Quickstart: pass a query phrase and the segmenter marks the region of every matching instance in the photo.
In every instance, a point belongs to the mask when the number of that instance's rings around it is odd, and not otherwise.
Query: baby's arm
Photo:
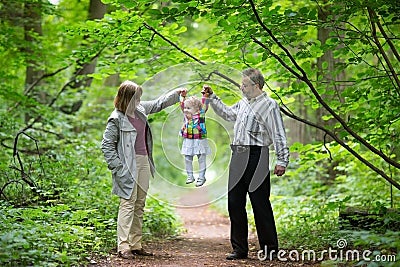
[[[209,98],[208,100],[209,93],[208,89],[209,87],[208,85],[204,85],[203,88],[202,92],[201,90],[202,96],[202,100],[201,98],[202,104],[202,108],[204,111],[206,113],[208,109],[209,105]]]
[[[182,91],[180,95],[182,98],[180,102],[180,106],[183,113],[184,110],[184,102],[186,98],[186,93],[187,93],[185,90],[183,93]]]
[[[182,97],[182,99],[180,103],[180,106],[183,113],[184,110],[184,105],[185,97]]]
[[[204,93],[201,100],[202,104],[202,108],[205,114],[207,112],[209,105],[209,101],[208,97],[204,96],[206,95]]]

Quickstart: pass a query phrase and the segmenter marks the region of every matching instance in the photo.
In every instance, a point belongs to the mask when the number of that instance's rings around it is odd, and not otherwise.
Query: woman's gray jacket
[[[103,135],[101,146],[107,164],[112,173],[112,192],[122,198],[129,199],[133,190],[136,177],[136,158],[134,146],[137,132],[124,113],[114,110],[108,118],[106,129]],[[147,119],[148,114],[159,112],[163,109],[176,103],[179,101],[179,94],[175,91],[151,101],[141,101],[137,109],[138,116],[146,123],[146,145],[148,153],[150,166],[152,175],[154,175],[155,168],[152,153],[153,142],[150,128]]]

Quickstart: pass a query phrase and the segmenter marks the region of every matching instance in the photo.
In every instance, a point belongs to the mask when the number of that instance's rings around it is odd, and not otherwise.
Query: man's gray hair
[[[243,77],[247,77],[253,82],[256,84],[258,84],[261,90],[264,86],[265,81],[263,76],[261,72],[257,69],[251,68],[247,69],[245,69],[242,73],[242,75]]]

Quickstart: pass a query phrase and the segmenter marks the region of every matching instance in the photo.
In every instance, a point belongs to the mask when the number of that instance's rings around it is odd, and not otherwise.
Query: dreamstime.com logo
[[[299,250],[292,250],[288,251],[284,250],[279,250],[277,251],[273,250],[269,251],[267,246],[262,250],[259,251],[257,256],[259,260],[264,261],[270,259],[275,258],[280,261],[319,261],[328,260],[344,262],[364,261],[365,262],[396,262],[396,255],[392,254],[390,255],[376,254],[372,251],[368,250],[362,250],[364,251],[345,249],[347,246],[347,241],[344,239],[339,239],[337,242],[337,250],[330,247],[326,250],[319,251],[309,250],[297,251]],[[277,255],[274,258],[273,255]]]

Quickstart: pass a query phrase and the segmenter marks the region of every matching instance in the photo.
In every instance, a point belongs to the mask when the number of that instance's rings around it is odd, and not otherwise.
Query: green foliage
[[[3,265],[10,266],[20,265],[47,266],[70,265],[95,251],[106,252],[113,244],[112,240],[115,234],[115,207],[108,196],[110,184],[104,173],[104,168],[100,163],[100,156],[97,148],[94,144],[76,142],[72,144],[63,144],[64,153],[54,154],[54,151],[42,157],[45,177],[35,176],[36,165],[32,165],[31,179],[35,181],[40,191],[39,196],[27,189],[21,192],[19,187],[8,195],[10,200],[17,205],[30,203],[30,207],[21,207],[11,206],[6,202],[2,201],[1,212],[4,226],[0,232],[1,245],[4,249],[0,258]],[[85,155],[89,161],[76,160]],[[13,194],[20,197],[10,198]]]
[[[52,207],[45,207],[18,209],[10,207],[2,207],[1,211],[3,222],[3,226],[8,230],[1,233],[1,245],[3,249],[0,258],[3,266],[28,266],[44,266],[69,265],[74,262],[79,261],[83,256],[88,256],[88,252],[98,250],[102,248],[106,245],[110,245],[109,240],[111,237],[110,233],[115,232],[110,230],[115,224],[114,220],[110,219],[107,220],[95,210],[73,210],[68,206],[64,204],[60,204]]]
[[[309,197],[302,195],[297,197],[281,196],[272,197],[272,201],[274,208],[274,212],[277,223],[277,228],[282,248],[293,249],[312,249],[320,251],[329,246],[333,246],[338,239],[345,236],[339,231],[338,218],[338,211],[342,203],[337,200],[331,200],[325,197]]]
[[[173,209],[169,205],[168,203],[159,200],[153,196],[147,198],[146,205],[149,207],[145,208],[144,219],[144,225],[143,234],[145,238],[168,238],[177,236],[181,232],[182,228],[182,224],[177,219]]]
[[[388,213],[384,216],[380,216],[376,226],[369,230],[364,230],[360,228],[350,228],[339,219],[339,213],[346,207],[361,207],[375,214],[384,212],[393,204],[398,211],[397,204],[400,198],[400,194],[396,190],[391,194],[390,186],[384,182],[373,172],[360,162],[351,160],[351,155],[339,146],[327,146],[337,162],[335,169],[336,173],[336,179],[330,179],[321,163],[329,156],[325,147],[318,145],[305,145],[296,144],[292,146],[293,150],[304,155],[292,164],[285,177],[281,178],[272,176],[272,187],[271,200],[274,210],[281,246],[288,249],[310,249],[321,251],[329,247],[336,248],[338,239],[346,239],[348,244],[347,249],[371,250],[384,255],[396,255],[400,248],[396,238],[400,232],[389,230],[391,225],[398,222],[398,213]],[[326,266],[337,266],[337,262],[326,262]],[[384,266],[397,266],[392,262],[386,262]],[[361,262],[348,264],[357,264]]]
[[[111,176],[104,163],[98,144],[78,141],[72,144],[63,144],[64,153],[53,154],[54,158],[45,161],[46,179],[42,180],[36,179],[44,195],[51,196],[45,203],[40,197],[32,198],[32,193],[26,190],[23,199],[13,199],[16,205],[29,200],[30,206],[26,207],[16,207],[5,201],[1,201],[0,216],[3,226],[0,232],[0,245],[3,249],[0,255],[0,262],[2,266],[49,266],[74,265],[95,253],[107,253],[116,246],[116,221],[119,198],[111,195]],[[164,237],[174,236],[179,232],[180,226],[176,219],[172,209],[159,200],[148,198],[144,219],[144,230],[145,238]],[[17,188],[15,194],[21,195]]]

